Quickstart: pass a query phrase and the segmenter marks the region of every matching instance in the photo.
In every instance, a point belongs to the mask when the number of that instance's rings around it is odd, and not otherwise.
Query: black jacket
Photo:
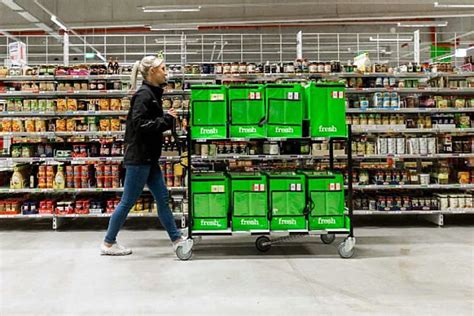
[[[148,81],[143,81],[143,85],[137,91],[132,98],[131,103],[131,107],[127,116],[125,138],[126,150],[125,148],[124,164],[156,164],[160,158],[163,140],[163,132],[172,128],[174,118],[168,114],[164,115],[161,98],[163,93],[163,89],[152,85]]]

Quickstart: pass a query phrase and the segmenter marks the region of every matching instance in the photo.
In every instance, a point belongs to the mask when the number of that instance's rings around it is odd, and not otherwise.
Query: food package
[[[75,131],[76,129],[76,121],[73,119],[67,119],[66,124],[66,131],[70,132],[71,131]]]
[[[23,125],[23,121],[19,119],[14,119],[12,123],[12,132],[23,132],[24,130]]]
[[[56,122],[56,131],[61,132],[65,132],[66,130],[66,119],[57,119]]]
[[[30,132],[34,132],[36,131],[35,126],[35,121],[32,119],[27,119],[25,123],[26,131],[27,132],[32,133]]]
[[[35,128],[36,132],[46,132],[46,121],[42,119],[39,119],[35,121]]]
[[[11,132],[12,130],[12,120],[7,118],[8,119],[3,119],[2,122],[2,132]]]
[[[66,99],[58,99],[57,102],[57,111],[62,112],[66,111],[67,109],[67,103]]]
[[[121,109],[127,111],[130,109],[130,99],[128,98],[122,98],[121,101]]]
[[[120,111],[121,109],[121,103],[120,99],[111,99],[110,102],[110,110],[113,111]]]
[[[77,100],[75,99],[68,99],[67,102],[67,110],[70,111],[77,111]]]
[[[100,122],[100,131],[110,131],[110,120],[108,119],[101,119]]]
[[[110,108],[109,99],[100,99],[99,102],[99,110],[102,111],[106,111],[110,110]]]
[[[113,131],[120,131],[121,127],[121,124],[120,119],[111,119],[110,122],[110,130]]]

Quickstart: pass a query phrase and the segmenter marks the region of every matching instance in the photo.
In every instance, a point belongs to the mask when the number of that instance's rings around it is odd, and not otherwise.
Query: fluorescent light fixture
[[[441,4],[438,2],[434,2],[434,7],[437,8],[474,8],[474,4]]]
[[[466,57],[467,55],[467,49],[456,49],[455,52],[455,57],[460,57],[458,58]]]
[[[55,23],[58,26],[65,31],[68,31],[68,29],[60,20],[59,22],[58,18],[54,15],[51,16],[51,21]]]
[[[153,31],[171,31],[192,30],[198,30],[198,25],[190,25],[170,24],[163,24],[161,25],[154,25],[150,26],[150,30]]]
[[[408,27],[406,28],[413,27],[445,27],[449,24],[448,23],[447,21],[443,21],[441,22],[435,22],[429,23],[431,22],[423,23],[410,23],[400,22],[397,24],[399,28],[400,27]]]
[[[143,6],[142,9],[144,13],[160,13],[181,12],[198,12],[201,10],[201,6],[172,6],[174,7],[168,6],[170,7],[162,6]]]
[[[37,23],[35,22],[39,22],[39,20],[28,12],[26,11],[21,11],[17,12],[17,13],[30,22]]]
[[[2,0],[2,3],[8,7],[12,10],[17,11],[23,11],[24,9],[17,4],[16,4],[14,0]]]
[[[41,29],[47,32],[54,32],[54,30],[44,23],[36,23],[35,25]]]
[[[371,37],[368,39],[372,42],[410,42],[414,39],[412,37],[402,38],[377,38]]]

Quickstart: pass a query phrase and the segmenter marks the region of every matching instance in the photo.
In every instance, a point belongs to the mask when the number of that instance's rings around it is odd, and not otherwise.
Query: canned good
[[[383,155],[387,154],[388,152],[388,143],[387,138],[378,138],[377,141],[378,154]]]
[[[405,149],[406,151],[405,144],[405,138],[398,138],[396,139],[397,147],[397,154],[405,154]]]

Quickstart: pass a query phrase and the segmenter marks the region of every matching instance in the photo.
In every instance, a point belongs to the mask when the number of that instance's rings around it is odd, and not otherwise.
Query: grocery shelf
[[[353,213],[355,215],[415,215],[438,214],[442,214],[446,215],[453,214],[474,214],[474,209],[470,208],[466,208],[464,209],[457,209],[435,210],[407,210],[403,211],[393,210],[388,211],[368,210],[354,210]]]
[[[470,190],[474,189],[474,184],[427,184],[429,185],[414,184],[390,185],[392,184],[378,185],[374,184],[366,185],[353,184],[353,189],[362,191],[363,190],[385,190],[408,189],[419,189],[430,190],[435,189],[444,190],[457,189],[462,190],[460,189]]]
[[[123,156],[102,156],[100,157],[0,157],[0,162],[24,163],[31,162],[52,162],[56,161],[61,162],[122,162],[124,158]],[[178,161],[182,158],[179,156],[162,156],[159,161]]]
[[[124,135],[126,131],[100,131],[92,132],[94,131],[85,132],[73,131],[68,132],[0,132],[0,137],[29,137],[50,138],[54,137],[77,136],[117,136]]]
[[[474,133],[474,128],[441,128],[437,127],[431,128],[403,128],[395,127],[388,125],[378,125],[380,126],[372,125],[368,125],[364,126],[358,125],[352,125],[352,131],[354,134],[375,133],[408,133],[406,134],[415,133],[430,133],[434,134],[447,133]]]
[[[52,193],[56,194],[69,193],[93,193],[114,192],[118,193],[123,192],[124,188],[120,187],[121,188],[76,188],[54,189],[46,189],[30,188],[18,189],[4,188],[0,188],[0,194],[11,193],[20,193],[41,194]],[[180,192],[185,191],[188,189],[185,187],[168,187],[169,192]],[[150,191],[146,186],[143,190]]]
[[[113,213],[107,213],[95,214],[91,213],[87,214],[30,214],[26,215],[22,214],[0,214],[0,219],[20,219],[43,218],[48,218],[46,219],[55,218],[106,218],[110,217]],[[141,213],[135,212],[131,212],[128,214],[128,218],[157,218],[157,214],[154,212],[147,212]],[[183,215],[187,217],[187,214],[179,213],[173,213],[175,219],[180,219]]]
[[[0,212],[0,219],[12,219],[31,218],[52,218],[55,216],[52,214],[31,214],[27,215],[19,214],[1,214]]]
[[[382,92],[394,92],[406,94],[414,93],[419,94],[474,94],[474,88],[347,88],[346,91],[347,94],[360,94]]]
[[[35,92],[27,91],[8,91],[0,93],[0,97],[6,98],[33,97],[68,97],[77,96],[94,97],[96,98],[106,96],[111,96],[121,97],[132,96],[135,91],[131,90],[74,90],[72,91],[39,91]],[[165,90],[164,95],[186,95],[190,94],[190,90]]]
[[[355,108],[346,109],[346,113],[351,114],[381,113],[393,114],[404,113],[415,113],[419,114],[428,113],[461,113],[474,112],[474,108],[369,108],[365,109]]]
[[[192,155],[192,159],[198,161],[222,161],[235,159],[242,160],[280,160],[303,159],[314,159],[318,157],[310,155],[252,155],[226,154],[223,155],[209,156],[204,156]]]

